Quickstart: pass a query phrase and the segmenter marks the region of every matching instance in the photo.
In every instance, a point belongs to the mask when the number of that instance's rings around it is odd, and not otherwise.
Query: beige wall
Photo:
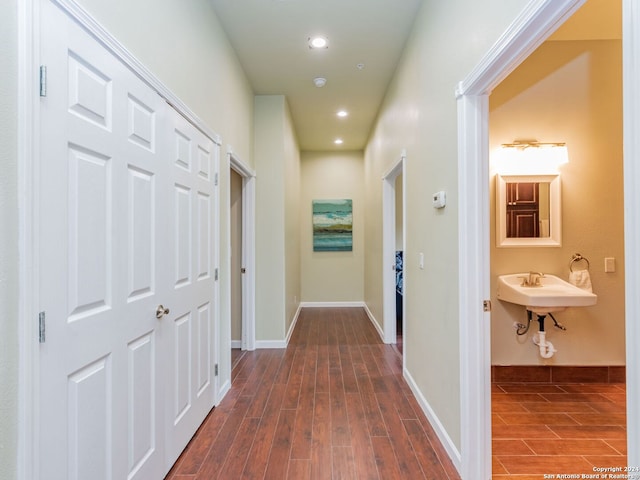
[[[299,154],[286,100],[283,95],[264,95],[255,97],[255,132],[256,198],[256,341],[283,341],[295,313],[293,297],[300,297],[299,251],[297,229],[292,226],[298,221],[297,207],[299,174]]]
[[[301,251],[302,277],[302,302],[362,302],[364,297],[364,254],[365,250],[364,225],[364,200],[363,153],[359,152],[302,152],[301,191],[300,201],[301,209],[301,220],[299,226],[302,247]],[[314,252],[312,236],[312,203],[313,199],[353,199],[353,250],[349,252]]]
[[[494,90],[490,98],[490,141],[492,149],[518,138],[534,138],[542,141],[567,142],[569,163],[561,167],[562,223],[562,248],[495,248],[495,213],[492,213],[491,268],[493,306],[492,317],[492,364],[621,365],[625,364],[625,342],[623,212],[621,42],[616,40],[601,41],[564,41],[546,42]],[[539,326],[534,321],[528,335],[517,337],[512,325],[515,321],[526,323],[525,308],[499,301],[495,297],[497,275],[531,270],[549,273],[568,279],[570,257],[577,252],[588,258],[594,291],[598,296],[598,304],[592,307],[571,309],[554,315],[567,329],[566,333],[552,328],[552,321],[546,320],[547,337],[558,351],[551,360],[542,359],[530,339]],[[604,273],[604,257],[616,258],[616,273]],[[495,182],[492,182],[492,212],[495,212]]]
[[[457,83],[465,77],[507,28],[528,1],[524,0],[491,0],[482,2],[425,0],[381,109],[365,152],[365,233],[367,241],[365,260],[365,301],[378,321],[382,320],[382,272],[381,177],[405,148],[407,152],[405,193],[407,226],[405,261],[405,309],[406,368],[456,446],[460,447],[460,397],[458,292],[457,137],[457,107],[454,93]],[[447,194],[447,208],[437,211],[431,207],[431,193],[444,189]],[[418,269],[418,255],[422,251],[425,256],[425,270]]]
[[[0,96],[0,303],[0,478],[5,479],[16,478],[17,435],[18,417],[18,320],[18,214],[17,173],[18,169],[17,156],[17,62],[18,58],[17,37],[17,1],[10,0],[0,3]]]

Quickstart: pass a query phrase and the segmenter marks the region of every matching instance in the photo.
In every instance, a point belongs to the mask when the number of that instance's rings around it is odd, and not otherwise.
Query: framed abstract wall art
[[[352,199],[338,199],[336,200],[312,200],[313,245],[313,252],[346,251],[352,251],[353,247],[352,226],[353,226],[352,203]]]

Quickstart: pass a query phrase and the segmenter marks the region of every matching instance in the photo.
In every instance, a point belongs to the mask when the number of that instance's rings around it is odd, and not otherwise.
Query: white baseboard
[[[231,348],[233,349],[237,349],[242,348],[242,341],[240,340],[231,340]]]
[[[365,303],[362,301],[350,301],[348,302],[301,302],[300,306],[308,308],[325,308],[348,307],[364,307]]]
[[[363,304],[363,308],[364,308],[366,313],[374,327],[378,333],[382,341],[384,342],[384,333],[383,331],[376,320],[374,316],[366,304]]]
[[[218,406],[223,399],[230,390],[231,388],[231,383],[228,379],[222,386],[219,391],[217,397],[215,406]]]
[[[293,320],[287,333],[286,340],[285,339],[286,345],[288,345],[293,332],[296,325],[302,308],[302,304],[299,304],[296,312],[294,316]]]
[[[256,340],[256,349],[284,349],[288,346],[286,340]]]
[[[448,434],[446,430],[431,407],[406,368],[404,368],[403,373],[404,377],[413,393],[427,419],[431,425],[458,472],[460,473],[462,464],[461,459],[461,454]]]
[[[295,314],[286,336],[286,339],[282,340],[256,340],[255,345],[255,349],[283,349],[287,348],[289,342],[292,334],[301,312],[302,304],[300,304]]]

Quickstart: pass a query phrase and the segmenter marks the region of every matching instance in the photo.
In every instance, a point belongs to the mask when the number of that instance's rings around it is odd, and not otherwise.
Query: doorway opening
[[[573,473],[592,473],[593,452],[607,456],[610,465],[626,465],[625,362],[624,276],[620,274],[624,259],[623,183],[622,160],[622,61],[620,28],[604,29],[610,17],[612,25],[620,26],[621,2],[589,0],[492,90],[489,99],[491,226],[490,270],[491,274],[491,334],[493,475],[545,473],[561,462]],[[542,286],[554,276],[571,282],[571,271],[591,280],[598,303],[589,307],[570,308],[553,314],[562,328],[555,328],[551,318],[531,323],[531,328],[516,331],[513,323],[528,324],[525,307],[496,299],[497,276],[524,271],[543,271]],[[528,165],[509,177],[514,166],[500,161],[501,145],[526,136],[544,141],[560,137],[568,150],[568,162],[555,166]],[[615,256],[619,272],[605,271],[602,258]],[[540,173],[557,174],[555,182],[539,177],[531,183],[537,168]],[[601,184],[617,194],[598,200]],[[524,234],[508,230],[508,224],[524,226]],[[511,198],[500,196],[505,185],[513,190]],[[546,337],[550,350],[539,349],[540,339]],[[571,258],[580,252],[587,260],[571,263]],[[584,192],[592,192],[592,203],[584,201]],[[532,199],[525,189],[537,186]],[[542,207],[555,199],[557,208]],[[515,453],[512,445],[519,445],[524,448]],[[507,227],[506,237],[501,236],[503,227]],[[556,182],[558,191],[548,189]],[[527,224],[540,228],[527,230]],[[536,213],[531,222],[528,212]]]
[[[249,350],[255,350],[255,172],[235,155],[229,147],[229,203],[228,207],[229,217],[229,243],[230,247],[229,258],[230,271],[229,282],[229,296],[230,314],[229,337],[232,354],[232,363],[239,358],[239,352]]]
[[[489,167],[488,94],[583,4],[583,0],[562,0],[537,4],[526,10],[514,21],[508,31],[457,87],[459,131],[459,194],[460,202],[459,225],[459,288],[462,293],[459,304],[461,369],[461,423],[466,426],[461,432],[461,473],[463,477],[491,478],[491,373],[490,324],[491,320],[489,246]],[[640,146],[631,133],[638,120],[638,94],[632,89],[640,71],[633,60],[640,47],[640,40],[633,35],[635,15],[631,1],[623,0],[623,96],[625,106],[623,123],[624,137],[625,265],[638,265],[638,227],[640,220],[635,192],[640,173],[635,165]],[[637,376],[639,357],[633,348],[626,348],[628,464],[637,462],[640,415],[628,406],[637,404],[639,392],[633,381]],[[635,318],[640,305],[630,294],[638,284],[637,269],[627,268],[625,272],[625,310],[628,318]],[[639,336],[639,328],[632,322],[626,322],[626,342],[628,346]]]
[[[405,283],[404,266],[405,236],[404,165],[407,155],[403,152],[400,158],[383,177],[383,254],[384,342],[390,344],[394,344],[399,352],[403,355],[405,326],[404,315],[404,295]]]
[[[243,300],[242,295],[243,256],[242,243],[243,233],[242,226],[243,222],[242,213],[242,184],[243,180],[241,175],[231,168],[229,185],[230,197],[230,268],[231,300],[230,307],[231,329],[232,370],[241,357],[243,349],[242,334],[242,304]]]

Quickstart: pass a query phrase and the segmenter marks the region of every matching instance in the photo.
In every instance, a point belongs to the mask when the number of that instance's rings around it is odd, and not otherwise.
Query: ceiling
[[[575,40],[620,40],[622,37],[622,4],[621,0],[589,0],[578,10],[553,34],[549,37],[549,41]]]
[[[392,77],[422,0],[211,0],[217,15],[242,65],[256,95],[282,94],[287,97],[300,150],[360,150],[364,148],[389,82]],[[315,35],[324,35],[329,41],[328,48],[315,50],[309,49],[308,38]],[[312,80],[317,77],[324,77],[327,81],[325,87],[317,88]],[[348,117],[338,118],[336,113],[340,108],[349,112]],[[334,145],[335,138],[343,139],[343,145]]]
[[[217,15],[234,49],[256,95],[285,95],[288,101],[300,148],[305,151],[342,150],[360,150],[364,148],[388,85],[393,75],[422,0],[211,0]],[[621,38],[621,1],[588,0],[549,40],[577,40]],[[316,50],[309,49],[308,38],[315,35],[324,35],[329,41],[328,48]],[[327,81],[325,87],[317,88],[312,80],[323,76]],[[344,118],[337,118],[336,111],[346,109],[350,114]],[[343,145],[334,145],[335,138],[343,139]]]

